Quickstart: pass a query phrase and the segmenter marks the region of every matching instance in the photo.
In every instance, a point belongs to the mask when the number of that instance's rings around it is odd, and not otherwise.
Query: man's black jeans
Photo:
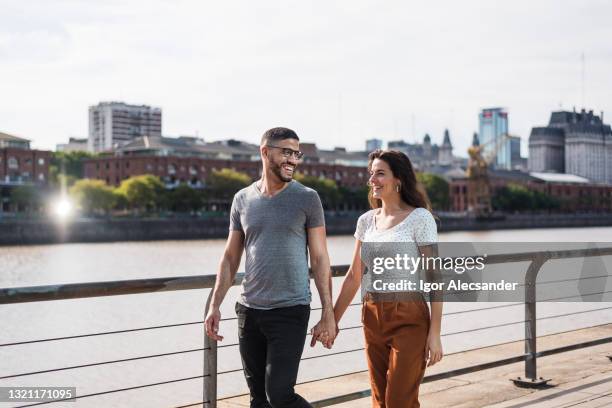
[[[304,305],[266,310],[261,310],[245,307],[237,302],[236,307],[238,322],[240,352],[246,379],[250,392],[251,397],[250,408],[299,408],[312,407],[308,402],[294,391],[300,361],[304,346],[310,313],[310,305]]]

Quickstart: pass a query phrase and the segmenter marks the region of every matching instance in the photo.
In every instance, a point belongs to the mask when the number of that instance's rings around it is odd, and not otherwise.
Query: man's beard
[[[286,163],[276,164],[278,163],[271,162],[269,167],[274,174],[282,181],[284,182],[288,182],[292,181],[295,170],[294,171],[291,176],[289,176],[283,175],[282,170],[282,166],[288,163]]]

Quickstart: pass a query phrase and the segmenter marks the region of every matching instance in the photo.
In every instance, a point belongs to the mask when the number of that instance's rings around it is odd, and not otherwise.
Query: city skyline
[[[4,2],[0,33],[1,76],[7,79],[1,86],[6,102],[0,106],[0,131],[32,139],[34,148],[51,149],[73,137],[87,138],[87,108],[100,102],[114,100],[162,107],[164,114],[162,134],[172,136],[197,134],[208,141],[233,138],[256,143],[265,129],[282,124],[295,129],[303,140],[326,148],[345,146],[351,150],[363,150],[367,138],[420,142],[426,132],[439,144],[447,127],[450,131],[456,154],[463,156],[478,125],[478,114],[482,108],[501,106],[509,111],[509,133],[521,136],[524,156],[531,127],[547,122],[551,111],[581,109],[610,112],[612,103],[607,97],[612,86],[612,57],[605,41],[612,33],[606,18],[612,7],[601,0],[577,4],[548,1],[493,4],[480,1],[413,6],[397,3],[382,4],[371,2],[293,4],[290,10],[271,3],[244,3],[202,6],[188,0],[177,5],[163,1],[123,4],[114,1],[83,6],[75,1],[22,3]]]

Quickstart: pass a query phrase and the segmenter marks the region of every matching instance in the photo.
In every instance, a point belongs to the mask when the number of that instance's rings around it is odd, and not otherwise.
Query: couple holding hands
[[[318,340],[327,348],[331,347],[338,333],[338,323],[360,287],[370,289],[372,276],[363,265],[361,252],[363,243],[406,243],[404,248],[416,257],[434,255],[437,239],[437,229],[426,194],[418,183],[410,161],[403,152],[376,150],[369,155],[369,199],[372,209],[358,218],[353,259],[335,303],[332,303],[331,277],[323,209],[318,194],[293,179],[295,169],[303,155],[299,150],[299,138],[295,132],[286,128],[273,128],[264,133],[260,146],[263,169],[261,179],[241,190],[234,197],[230,214],[230,232],[219,267],[205,326],[207,335],[218,342],[224,338],[219,335],[220,306],[235,277],[244,250],[246,254],[245,273],[236,309],[240,352],[252,408],[292,408],[312,407],[294,388],[308,329],[311,296],[309,274],[309,260],[322,308],[321,320],[310,330],[312,347]],[[426,367],[437,363],[443,355],[440,337],[442,302],[431,300],[431,311],[420,292],[382,292],[362,290],[362,319],[372,392],[372,407],[419,407],[418,392]]]

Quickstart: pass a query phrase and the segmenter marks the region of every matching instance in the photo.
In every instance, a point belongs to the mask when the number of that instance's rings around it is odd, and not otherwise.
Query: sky
[[[177,0],[118,1],[0,1],[0,131],[31,139],[34,148],[51,149],[73,137],[88,136],[88,107],[102,101],[118,101],[162,107],[162,133],[166,136],[197,135],[209,141],[233,138],[257,143],[265,130],[279,125],[293,128],[304,142],[316,142],[320,149],[343,146],[350,150],[364,150],[366,139],[420,141],[427,132],[435,143],[442,143],[444,129],[449,128],[455,155],[464,156],[478,125],[479,109],[500,106],[508,109],[510,133],[521,136],[523,157],[527,155],[527,142],[531,127],[546,125],[551,111],[585,107],[603,115],[608,124],[612,115],[612,2],[606,0],[420,1],[296,1],[292,0],[196,1]]]

